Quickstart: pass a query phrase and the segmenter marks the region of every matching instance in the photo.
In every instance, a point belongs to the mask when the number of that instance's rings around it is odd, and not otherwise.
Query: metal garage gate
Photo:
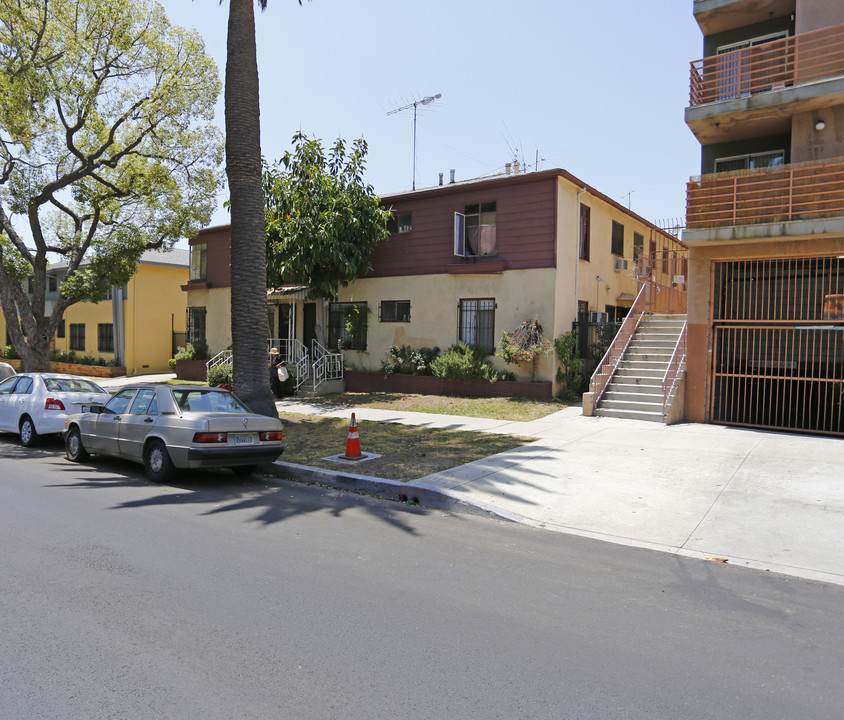
[[[716,423],[827,434],[844,435],[844,256],[752,260],[714,263],[712,274],[713,306],[713,358],[710,406],[710,420]]]

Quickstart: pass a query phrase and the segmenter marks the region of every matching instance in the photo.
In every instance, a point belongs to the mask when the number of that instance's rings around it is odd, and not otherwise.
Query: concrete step
[[[661,412],[615,409],[598,407],[595,411],[595,415],[603,417],[608,417],[664,423],[664,418]]]
[[[657,389],[655,387],[654,392],[649,392],[634,388],[617,388],[612,386],[606,390],[601,399],[601,404],[610,403],[612,407],[617,403],[633,403],[651,405],[649,404],[658,405],[661,411],[663,398],[661,388]]]
[[[619,369],[632,371],[636,372],[641,371],[660,372],[664,374],[669,364],[669,358],[661,361],[641,359],[623,359],[619,364]]]
[[[646,412],[662,412],[662,401],[661,396],[658,403],[653,401],[643,399],[633,400],[606,398],[606,395],[600,399],[599,408],[617,410],[632,410]]]
[[[661,387],[662,379],[662,375],[643,376],[635,372],[619,368],[613,376],[612,383],[621,383],[633,386]]]

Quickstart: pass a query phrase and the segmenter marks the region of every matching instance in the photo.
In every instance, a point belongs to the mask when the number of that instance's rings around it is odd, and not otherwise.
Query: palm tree
[[[278,416],[269,386],[267,344],[268,330],[266,292],[266,250],[260,140],[260,114],[255,32],[254,1],[264,10],[268,0],[230,0],[227,36],[227,52],[225,82],[226,167],[230,194],[231,228],[231,316],[234,389],[253,411],[270,416]]]

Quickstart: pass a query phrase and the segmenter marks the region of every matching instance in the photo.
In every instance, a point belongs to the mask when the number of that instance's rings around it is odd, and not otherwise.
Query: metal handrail
[[[684,324],[662,381],[663,399],[663,416],[666,412],[669,398],[673,392],[681,372],[685,364],[686,350],[687,322]]]
[[[227,349],[220,352],[206,362],[206,371],[207,371],[216,366],[227,364],[231,364],[232,360],[232,351]]]
[[[844,74],[844,23],[772,41],[693,61],[690,72],[690,103],[692,107],[807,83]]]
[[[323,382],[343,378],[343,357],[342,353],[331,353],[315,339],[312,342],[312,351],[314,359],[312,366],[314,385],[314,390]]]
[[[619,331],[596,368],[590,380],[590,390],[593,394],[593,407],[597,405],[612,377],[616,371],[619,363],[635,333],[642,318],[648,311],[650,304],[650,287],[653,282],[649,279],[643,283],[631,308],[624,320]]]

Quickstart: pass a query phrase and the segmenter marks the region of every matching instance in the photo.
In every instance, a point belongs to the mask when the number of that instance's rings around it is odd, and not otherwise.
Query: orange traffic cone
[[[341,459],[348,460],[361,460],[364,456],[361,450],[358,431],[355,417],[355,413],[352,413],[345,454],[340,456]]]

